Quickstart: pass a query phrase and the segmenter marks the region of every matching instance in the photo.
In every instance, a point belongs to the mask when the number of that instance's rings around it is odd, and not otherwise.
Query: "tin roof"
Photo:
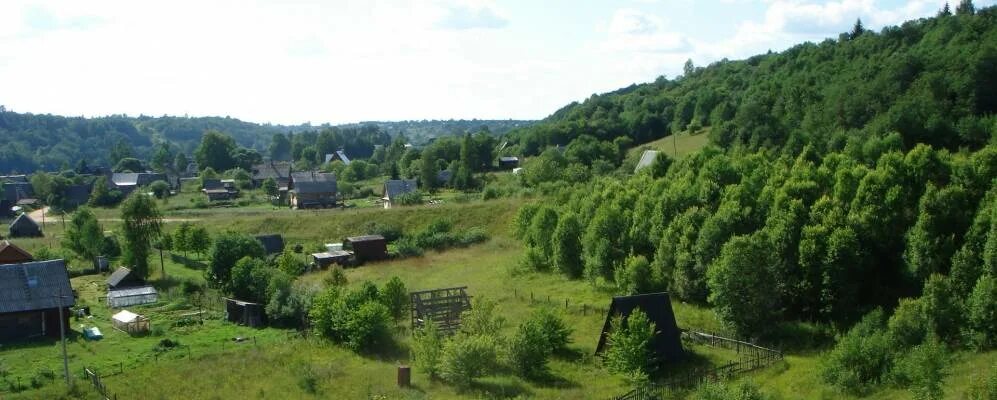
[[[68,307],[75,304],[75,300],[64,260],[56,260],[40,261],[17,264],[0,265],[0,313],[7,313],[48,309],[60,307]]]

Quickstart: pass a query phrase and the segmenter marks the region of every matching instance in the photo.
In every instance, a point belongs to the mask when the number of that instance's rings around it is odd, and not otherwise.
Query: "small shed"
[[[315,265],[320,268],[326,268],[334,264],[338,264],[344,267],[350,265],[350,260],[353,255],[352,252],[341,250],[330,250],[326,252],[316,253],[310,254],[313,258]]]
[[[110,275],[106,281],[109,290],[112,290],[145,285],[145,280],[135,274],[133,274],[131,270],[125,267],[119,267]]]
[[[136,305],[150,304],[158,301],[158,293],[154,287],[149,285],[144,285],[112,290],[109,291],[107,297],[107,305],[111,308],[118,308]]]
[[[519,166],[519,158],[512,156],[502,156],[504,157],[499,157],[498,162],[500,169],[512,169]]]
[[[651,347],[658,363],[672,362],[683,358],[684,352],[681,343],[681,332],[677,325],[668,293],[662,292],[628,296],[617,296],[612,299],[596,350],[597,354],[603,352],[608,345],[608,336],[611,329],[611,318],[620,315],[625,323],[635,308],[642,310],[655,325],[656,333],[651,342]]]
[[[363,263],[369,261],[383,260],[388,258],[386,239],[380,235],[366,235],[362,236],[348,237],[343,244],[352,250],[356,258],[358,263]]]
[[[15,264],[29,262],[33,260],[33,258],[31,254],[6,240],[0,241],[0,265],[5,264]]]
[[[279,254],[284,251],[285,245],[282,235],[278,234],[271,234],[267,235],[259,235],[254,237],[260,242],[264,249],[266,254],[269,255]]]
[[[265,310],[262,304],[234,299],[226,298],[226,319],[234,323],[251,327],[264,327],[266,320]]]
[[[41,228],[36,222],[25,213],[21,213],[9,226],[9,236],[13,238],[20,237],[39,237],[43,236]]]
[[[126,310],[122,310],[112,316],[112,323],[114,328],[130,334],[136,334],[148,332],[151,324],[150,319],[142,315]]]

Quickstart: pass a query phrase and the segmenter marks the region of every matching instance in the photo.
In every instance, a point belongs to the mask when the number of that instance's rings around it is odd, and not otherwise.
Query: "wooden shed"
[[[9,226],[9,236],[13,238],[20,237],[39,237],[43,236],[41,228],[38,224],[25,213],[18,216]]]
[[[255,237],[257,241],[259,241],[263,247],[266,254],[271,255],[279,254],[284,251],[285,243],[283,237],[278,234],[270,234],[268,235],[259,235]]]
[[[386,239],[380,235],[366,235],[362,236],[348,237],[344,242],[344,246],[351,248],[358,263],[363,263],[369,261],[383,260],[388,258],[387,246]]]
[[[226,298],[226,319],[231,322],[241,325],[252,327],[263,327],[266,322],[266,318],[264,305],[256,303],[234,299]]]
[[[596,350],[597,354],[605,350],[609,344],[607,340],[611,327],[611,319],[616,316],[621,316],[625,324],[627,319],[636,308],[642,310],[655,325],[656,334],[651,343],[652,350],[655,355],[655,362],[660,364],[682,359],[684,354],[681,342],[681,332],[677,325],[668,294],[662,292],[638,295],[613,297]]]
[[[106,281],[109,290],[112,290],[145,285],[145,280],[135,274],[133,274],[131,270],[125,267],[119,267],[110,275]]]

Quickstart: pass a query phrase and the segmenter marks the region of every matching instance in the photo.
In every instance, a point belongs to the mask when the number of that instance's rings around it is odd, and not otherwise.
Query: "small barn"
[[[168,182],[166,175],[159,173],[112,173],[111,180],[114,188],[118,189],[122,194],[126,196],[131,193],[136,189],[140,187],[147,186],[156,181],[160,181]]]
[[[383,200],[386,208],[390,207],[391,203],[397,200],[398,197],[418,190],[418,184],[416,180],[412,179],[404,179],[402,180],[389,180],[385,182],[384,187],[382,200]]]
[[[629,296],[619,296],[612,299],[609,309],[596,350],[597,354],[601,353],[610,345],[607,340],[611,327],[611,320],[616,316],[621,316],[625,324],[627,319],[636,308],[642,310],[655,325],[657,333],[652,340],[651,347],[658,363],[663,363],[681,359],[685,355],[681,343],[681,332],[677,325],[668,293],[661,292]]]
[[[112,290],[108,291],[107,298],[107,305],[111,308],[119,308],[136,305],[151,304],[158,301],[158,292],[152,285],[143,285],[141,286],[135,286]]]
[[[69,329],[69,308],[75,304],[75,299],[64,260],[59,259],[15,264],[0,265],[0,331],[0,341],[17,340],[40,336],[59,337],[59,315],[62,308],[62,327]]]
[[[39,237],[43,236],[41,228],[38,224],[25,213],[22,213],[9,225],[9,236],[13,238],[22,237]]]
[[[151,323],[150,319],[142,315],[126,310],[122,310],[112,316],[112,323],[114,328],[130,334],[139,334],[150,331]]]
[[[33,258],[31,254],[6,240],[0,241],[0,265],[7,264],[18,264],[33,261]]]
[[[382,260],[388,258],[387,246],[386,239],[380,235],[365,235],[363,236],[348,237],[344,242],[344,246],[352,250],[358,263],[362,263],[370,261]]]
[[[313,172],[300,172],[292,173],[292,182],[293,188],[290,192],[290,205],[296,209],[330,207],[336,205],[338,188],[335,174],[329,173]]]
[[[268,235],[260,235],[255,237],[257,241],[259,241],[264,249],[266,255],[271,255],[279,254],[284,251],[285,243],[283,237],[279,234],[270,234]]]
[[[658,155],[659,152],[654,150],[645,150],[642,154],[640,159],[636,165],[634,171],[635,173],[640,170],[651,166]]]
[[[520,162],[518,157],[510,156],[504,156],[498,158],[498,164],[500,169],[508,169],[510,170],[514,168],[518,167]]]
[[[108,290],[113,290],[145,285],[145,280],[133,273],[130,269],[125,267],[119,267],[110,275],[106,281]]]
[[[266,322],[265,308],[262,304],[226,298],[226,319],[231,322],[241,325],[252,327],[263,327]]]

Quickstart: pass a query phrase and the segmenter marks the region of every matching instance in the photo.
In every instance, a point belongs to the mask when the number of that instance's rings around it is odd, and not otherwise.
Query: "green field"
[[[639,159],[641,153],[645,150],[658,150],[671,157],[682,157],[698,150],[706,146],[709,142],[709,132],[710,128],[706,127],[696,132],[681,132],[675,135],[670,135],[666,137],[632,147],[628,152],[628,156],[634,156]]]
[[[551,307],[559,311],[573,329],[570,353],[552,358],[550,380],[530,382],[505,371],[481,380],[463,393],[416,370],[412,389],[400,390],[394,384],[396,365],[409,363],[407,321],[400,321],[394,347],[374,354],[360,355],[312,335],[274,328],[252,329],[224,322],[219,294],[211,291],[198,303],[182,296],[177,281],[203,282],[202,272],[165,259],[166,280],[161,276],[158,256],[153,258],[153,282],[162,289],[158,304],[132,308],[153,318],[154,334],[135,338],[111,328],[110,311],[100,303],[104,276],[84,275],[72,279],[80,295],[79,302],[92,306],[94,317],[89,320],[72,320],[74,332],[68,346],[71,372],[87,394],[93,394],[81,376],[83,367],[94,368],[106,376],[104,382],[120,398],[170,399],[175,398],[509,398],[605,399],[629,391],[629,385],[620,377],[609,374],[593,354],[613,290],[547,273],[521,272],[517,267],[523,252],[522,244],[510,237],[510,223],[523,199],[504,199],[428,206],[307,211],[253,207],[169,211],[166,218],[203,224],[213,232],[231,230],[253,234],[282,232],[290,245],[301,243],[311,247],[363,232],[370,223],[395,224],[407,231],[419,230],[436,218],[451,218],[459,228],[481,226],[493,237],[484,244],[441,252],[429,252],[420,257],[369,264],[345,271],[351,286],[366,280],[382,283],[396,275],[412,290],[467,285],[470,295],[498,301],[498,312],[507,320],[506,335],[537,307]],[[1,398],[20,399],[49,398],[61,394],[61,358],[57,341],[41,341],[2,348],[0,358],[6,375],[0,387]],[[781,398],[850,398],[821,383],[817,374],[820,350],[808,349],[790,352],[785,362],[745,376]],[[948,378],[946,398],[958,399],[975,377],[997,361],[997,353],[960,355]],[[719,330],[720,324],[709,309],[677,302],[673,304],[680,327]],[[47,245],[57,249],[61,224],[50,220],[47,238],[22,241],[30,251]],[[719,350],[693,347],[698,365],[723,363],[731,356]],[[97,342],[84,341],[78,333],[82,324],[99,326],[106,338]],[[323,290],[327,271],[303,275],[297,284]],[[878,399],[908,399],[909,393],[887,387],[866,396]],[[189,314],[204,309],[205,324],[178,326],[196,317]],[[179,347],[157,352],[157,343],[166,338],[181,343]],[[26,389],[18,394],[9,391],[17,382]],[[108,220],[105,229],[115,230],[117,222]],[[42,387],[31,388],[32,376]],[[176,222],[170,222],[165,229],[172,230]]]

